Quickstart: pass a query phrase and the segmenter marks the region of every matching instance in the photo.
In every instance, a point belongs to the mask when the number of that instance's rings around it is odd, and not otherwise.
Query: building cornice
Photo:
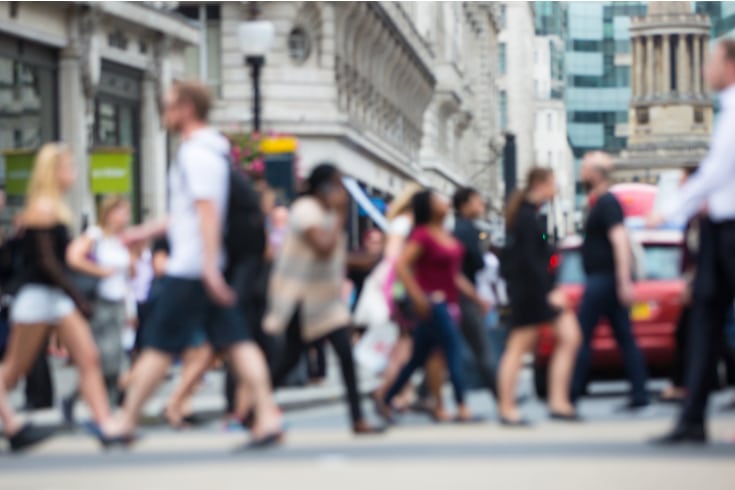
[[[367,4],[394,35],[396,41],[404,47],[407,54],[415,64],[426,80],[433,86],[436,84],[436,78],[431,68],[431,60],[433,56],[429,49],[411,23],[403,16],[405,14],[395,2],[368,2]]]
[[[125,2],[75,2],[81,5],[88,5],[103,14],[120,19],[153,31],[159,32],[173,39],[189,44],[198,44],[200,35],[199,30],[184,19],[171,13],[141,3]]]

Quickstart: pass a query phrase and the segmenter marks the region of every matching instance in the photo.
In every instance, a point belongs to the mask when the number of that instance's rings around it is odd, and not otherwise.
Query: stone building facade
[[[183,55],[185,47],[198,43],[199,31],[181,18],[144,3],[112,2],[0,2],[0,162],[2,186],[8,194],[9,205],[2,219],[6,227],[23,204],[29,168],[17,160],[25,155],[32,159],[33,152],[44,142],[59,140],[69,144],[73,151],[79,175],[71,199],[78,223],[95,220],[95,194],[106,185],[111,189],[124,189],[132,199],[137,220],[165,213],[167,138],[160,121],[160,103],[162,92],[174,78],[182,76],[184,71]],[[92,159],[101,149],[111,147],[126,151],[131,156],[123,166],[105,168],[103,161],[93,172]]]
[[[497,6],[490,2],[223,2],[218,4],[221,83],[213,120],[223,129],[248,131],[251,126],[251,79],[238,47],[237,30],[241,22],[255,19],[272,21],[275,27],[275,44],[267,55],[261,78],[263,132],[274,131],[295,136],[299,142],[299,172],[304,173],[320,161],[333,161],[362,184],[367,192],[384,196],[397,195],[410,180],[430,185],[448,195],[461,185],[473,183],[499,207],[500,159],[502,144],[496,118],[495,59],[497,40]]]
[[[709,16],[693,13],[687,2],[651,2],[646,17],[633,17],[630,29],[633,55],[631,75],[632,95],[629,113],[629,135],[627,148],[620,155],[616,172],[617,180],[656,183],[661,172],[697,165],[706,154],[712,126],[712,102],[704,84],[702,68],[708,47],[710,24]]]
[[[503,2],[503,26],[500,33],[500,53],[499,68],[501,72],[497,80],[501,104],[500,115],[502,130],[514,134],[516,142],[516,172],[519,185],[523,185],[529,169],[535,165],[536,153],[534,149],[534,133],[536,122],[536,109],[534,87],[533,64],[535,45],[535,32],[533,6],[531,2]]]

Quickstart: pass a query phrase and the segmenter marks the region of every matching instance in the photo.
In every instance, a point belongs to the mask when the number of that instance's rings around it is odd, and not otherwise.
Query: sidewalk
[[[342,402],[345,395],[338,364],[332,355],[328,355],[327,379],[321,384],[302,387],[290,387],[277,390],[275,398],[282,410],[290,411]],[[202,384],[192,400],[192,412],[206,419],[216,419],[224,415],[226,404],[224,396],[224,386],[225,378],[224,371],[219,370],[207,373]],[[71,391],[76,384],[76,372],[74,368],[66,366],[55,360],[51,362],[56,404],[54,408],[30,412],[28,417],[36,423],[43,425],[62,425],[63,419],[60,408],[60,399]],[[167,400],[179,378],[180,366],[174,366],[171,371],[171,375],[146,405],[143,415],[143,425],[155,425],[163,423],[161,416]],[[360,372],[360,391],[363,396],[368,394],[378,386],[379,379],[364,372]],[[15,407],[21,407],[24,402],[22,382],[11,394],[11,401]],[[90,414],[85,404],[81,402],[76,406],[75,416],[78,421],[89,420]]]

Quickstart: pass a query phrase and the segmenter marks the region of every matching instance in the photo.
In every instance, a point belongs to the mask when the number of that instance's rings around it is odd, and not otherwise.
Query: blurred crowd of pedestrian
[[[351,201],[338,166],[327,162],[313,167],[294,203],[279,202],[265,182],[252,182],[229,164],[229,141],[207,123],[210,101],[206,89],[195,82],[178,82],[164,100],[165,124],[181,140],[169,176],[169,216],[164,220],[132,227],[130,201],[117,195],[99,201],[99,223],[70,238],[73,217],[64,200],[76,177],[71,151],[64,144],[45,144],[36,155],[25,206],[0,252],[3,315],[0,330],[3,360],[0,372],[0,418],[12,449],[20,450],[44,440],[51,432],[23,422],[11,405],[6,392],[26,377],[27,408],[46,408],[55,402],[46,352],[66,357],[79,371],[77,388],[59,398],[65,422],[75,424],[76,400],[81,395],[93,415],[86,428],[106,447],[133,443],[142,407],[164,379],[175,359],[182,359],[181,375],[162,415],[176,429],[196,423],[191,401],[207,370],[223,367],[227,372],[227,416],[251,430],[251,447],[275,445],[284,438],[283,418],[272,392],[287,383],[297,365],[306,364],[309,382],[321,383],[327,375],[327,345],[337,358],[348,400],[351,430],[358,435],[381,433],[386,427],[369,423],[362,407],[358,364],[381,374],[382,382],[372,394],[375,410],[390,426],[407,410],[425,411],[437,422],[474,423],[481,419],[467,404],[468,381],[462,352],[469,351],[482,386],[496,403],[498,421],[509,428],[530,425],[517,406],[518,377],[543,325],[552,325],[556,340],[548,372],[548,412],[552,421],[579,422],[578,401],[587,387],[593,335],[601,317],[607,319],[621,351],[632,389],[627,409],[636,411],[649,405],[646,362],[633,334],[629,312],[633,299],[633,255],[621,205],[610,191],[613,158],[599,151],[584,156],[581,177],[590,197],[582,250],[586,286],[577,312],[556,282],[551,265],[553,249],[538,217],[540,209],[554,199],[558,188],[551,168],[532,168],[506,207],[504,244],[482,230],[478,223],[487,214],[481,192],[470,187],[457,190],[452,200],[412,182],[389,205],[387,229],[373,228],[363,235],[360,250],[348,251],[345,228]],[[678,349],[671,386],[661,398],[683,402],[681,420],[659,443],[705,442],[705,409],[720,357],[732,362],[719,341],[732,314],[735,284],[735,200],[728,190],[735,180],[735,148],[728,131],[735,126],[735,41],[719,42],[706,68],[712,88],[723,92],[723,111],[709,156],[682,186],[678,209],[667,211],[667,220],[682,215],[688,219],[684,274],[689,284],[677,333]],[[448,411],[441,390],[447,377],[452,385],[455,413]],[[652,215],[649,225],[661,224],[661,216]],[[388,342],[391,351],[374,352]],[[424,374],[414,385],[414,372]]]

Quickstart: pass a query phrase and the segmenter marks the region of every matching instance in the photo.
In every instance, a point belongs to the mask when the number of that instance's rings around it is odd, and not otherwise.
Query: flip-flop
[[[140,438],[137,435],[133,434],[122,435],[113,437],[110,437],[105,434],[97,423],[90,421],[84,424],[86,430],[97,439],[104,449],[112,449],[117,447],[128,448]]]
[[[473,415],[468,419],[463,418],[456,415],[452,420],[451,418],[451,422],[457,424],[480,424],[485,422],[486,420],[485,418],[479,415]]]
[[[524,418],[517,420],[513,420],[507,419],[501,416],[499,418],[499,422],[501,426],[511,428],[528,428],[532,427],[532,423],[528,420]]]
[[[255,450],[263,450],[276,447],[282,444],[286,433],[284,429],[281,429],[277,431],[256,439],[253,439],[239,449],[242,451]]]
[[[583,422],[583,419],[578,413],[566,414],[558,412],[549,412],[549,418],[556,421],[567,422]]]

